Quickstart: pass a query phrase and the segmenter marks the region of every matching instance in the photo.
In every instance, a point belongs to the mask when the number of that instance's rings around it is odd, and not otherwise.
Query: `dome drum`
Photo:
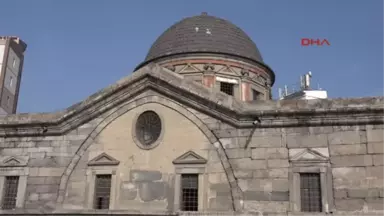
[[[236,80],[237,84],[226,92],[230,93],[244,101],[252,100],[256,98],[271,99],[271,87],[274,83],[275,79],[275,74],[263,61],[262,57],[256,45],[246,33],[237,26],[226,20],[203,13],[201,15],[185,18],[170,27],[163,33],[158,38],[151,47],[144,61],[136,67],[136,70],[150,63],[156,63],[161,65],[169,70],[183,75],[187,78],[190,78],[201,82],[207,86],[221,89],[220,84],[230,86],[223,81],[212,81],[212,74],[208,75],[207,73],[213,73],[214,79],[226,78]],[[228,71],[224,72],[224,67],[229,68]]]
[[[188,58],[180,58],[172,59],[159,63],[161,66],[171,71],[181,75],[188,79],[201,83],[210,88],[213,88],[220,91],[220,86],[222,82],[227,83],[229,82],[235,84],[233,87],[233,92],[231,95],[241,100],[246,101],[255,100],[253,96],[255,90],[258,92],[257,100],[268,100],[270,93],[270,86],[271,80],[269,75],[262,69],[242,62],[229,59],[213,57],[209,58],[195,58],[192,57]]]
[[[264,82],[268,82],[272,85],[274,78],[271,74],[266,71],[266,68],[260,65],[251,64],[247,62],[236,59],[215,56],[205,55],[201,55],[197,56],[193,55],[182,55],[184,56],[179,56],[171,58],[165,58],[161,60],[163,61],[155,62],[160,65],[174,72],[180,72],[180,66],[187,64],[203,64],[204,68],[199,69],[200,72],[209,70],[214,71],[218,71],[214,69],[216,68],[210,68],[215,65],[219,67],[217,69],[223,69],[224,66],[234,68],[235,68],[239,75],[241,70],[246,71],[252,76],[256,76],[264,80]]]

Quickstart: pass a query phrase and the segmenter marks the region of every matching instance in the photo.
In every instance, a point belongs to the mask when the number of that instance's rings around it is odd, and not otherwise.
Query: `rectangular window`
[[[320,174],[318,173],[300,173],[300,187],[301,207],[301,211],[304,212],[322,212],[322,202],[321,189]]]
[[[181,189],[182,195],[181,210],[184,211],[198,211],[198,174],[182,174],[181,177]]]
[[[221,91],[229,95],[232,95],[233,97],[234,93],[234,84],[230,83],[222,82],[220,82],[220,91]]]
[[[2,203],[2,209],[8,209],[6,210],[13,209],[16,207],[16,202],[18,190],[19,180],[19,176],[6,176],[4,185],[4,189]]]
[[[254,101],[258,100],[262,100],[264,96],[263,94],[253,89],[252,90],[253,99]]]
[[[109,209],[110,198],[111,186],[111,175],[96,175],[95,187],[94,206],[95,209]]]

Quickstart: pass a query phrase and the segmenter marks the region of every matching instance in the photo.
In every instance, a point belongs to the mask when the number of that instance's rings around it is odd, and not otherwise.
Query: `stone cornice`
[[[335,125],[366,124],[383,124],[383,97],[373,98],[336,99],[330,100],[309,100],[267,101],[252,103],[241,102],[223,93],[214,91],[204,86],[185,79],[181,76],[172,72],[165,70],[157,65],[149,65],[95,94],[83,101],[70,107],[66,110],[54,113],[28,114],[18,114],[5,116],[0,119],[0,137],[23,136],[61,135],[72,129],[97,117],[103,113],[131,99],[145,91],[151,89],[182,104],[193,108],[237,127],[254,127],[253,122],[257,116],[260,121],[257,127],[277,127]]]

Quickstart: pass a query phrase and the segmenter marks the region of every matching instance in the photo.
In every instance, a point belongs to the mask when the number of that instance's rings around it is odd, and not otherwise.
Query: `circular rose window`
[[[138,116],[136,123],[136,128],[135,126],[136,131],[135,135],[137,140],[141,145],[141,147],[147,148],[152,147],[151,145],[155,143],[159,138],[162,130],[162,123],[160,118],[155,112],[151,111],[146,111],[144,112]]]

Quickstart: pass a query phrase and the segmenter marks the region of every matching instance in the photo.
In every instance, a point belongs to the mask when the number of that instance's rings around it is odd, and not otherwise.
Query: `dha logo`
[[[301,41],[301,45],[304,46],[314,46],[312,45],[321,46],[326,45],[330,46],[330,44],[328,40],[326,39],[316,39],[302,38]]]

